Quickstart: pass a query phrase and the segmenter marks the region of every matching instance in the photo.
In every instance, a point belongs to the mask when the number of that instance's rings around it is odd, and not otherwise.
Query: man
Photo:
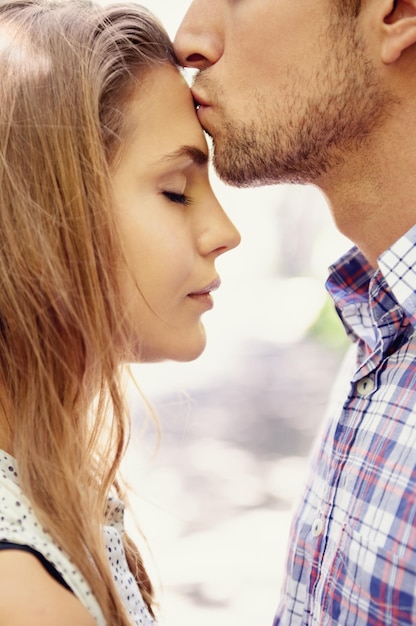
[[[328,284],[347,331],[356,345],[352,367],[341,401],[330,407],[328,425],[316,452],[303,500],[293,521],[285,584],[275,623],[281,626],[314,624],[369,625],[416,625],[416,226],[416,0],[194,0],[179,30],[175,45],[182,64],[200,69],[193,88],[199,119],[214,141],[214,163],[220,176],[233,185],[244,186],[288,182],[316,184],[327,196],[338,228],[357,245],[332,270]]]

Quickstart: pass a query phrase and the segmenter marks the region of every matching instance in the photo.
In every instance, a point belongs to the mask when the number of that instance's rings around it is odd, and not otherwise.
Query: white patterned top
[[[26,546],[40,553],[62,577],[72,591],[93,617],[99,626],[108,626],[100,608],[88,584],[79,571],[42,526],[35,516],[29,500],[23,493],[19,485],[16,459],[0,449],[0,540]],[[108,524],[103,528],[110,568],[121,598],[126,607],[131,618],[132,626],[155,626],[155,622],[149,613],[136,582],[129,569],[121,538],[124,532],[124,504],[110,497],[107,516]]]

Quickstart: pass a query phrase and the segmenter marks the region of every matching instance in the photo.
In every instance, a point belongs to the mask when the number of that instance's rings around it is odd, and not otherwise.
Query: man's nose
[[[178,30],[174,43],[176,53],[180,62],[183,66],[190,67],[202,70],[216,63],[223,53],[223,40],[222,36],[223,26],[217,0],[194,0],[190,6]]]

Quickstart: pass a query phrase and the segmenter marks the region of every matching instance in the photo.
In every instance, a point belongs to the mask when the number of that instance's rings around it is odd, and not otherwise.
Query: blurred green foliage
[[[308,335],[329,347],[338,350],[346,350],[350,343],[350,341],[346,335],[343,325],[335,309],[332,299],[328,296],[315,323],[313,324],[309,330]]]

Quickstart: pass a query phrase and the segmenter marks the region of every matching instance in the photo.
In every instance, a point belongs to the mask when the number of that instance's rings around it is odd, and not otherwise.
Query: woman
[[[0,623],[11,625],[71,626],[153,624],[152,589],[137,549],[124,533],[117,474],[128,436],[128,420],[119,382],[119,370],[125,361],[188,360],[196,358],[206,345],[201,315],[213,306],[210,292],[220,285],[214,262],[219,255],[237,245],[240,237],[214,197],[208,181],[206,143],[197,121],[191,95],[175,64],[171,44],[164,30],[146,10],[131,5],[104,7],[82,0],[0,0],[0,61],[3,75],[0,93],[0,569]]]

